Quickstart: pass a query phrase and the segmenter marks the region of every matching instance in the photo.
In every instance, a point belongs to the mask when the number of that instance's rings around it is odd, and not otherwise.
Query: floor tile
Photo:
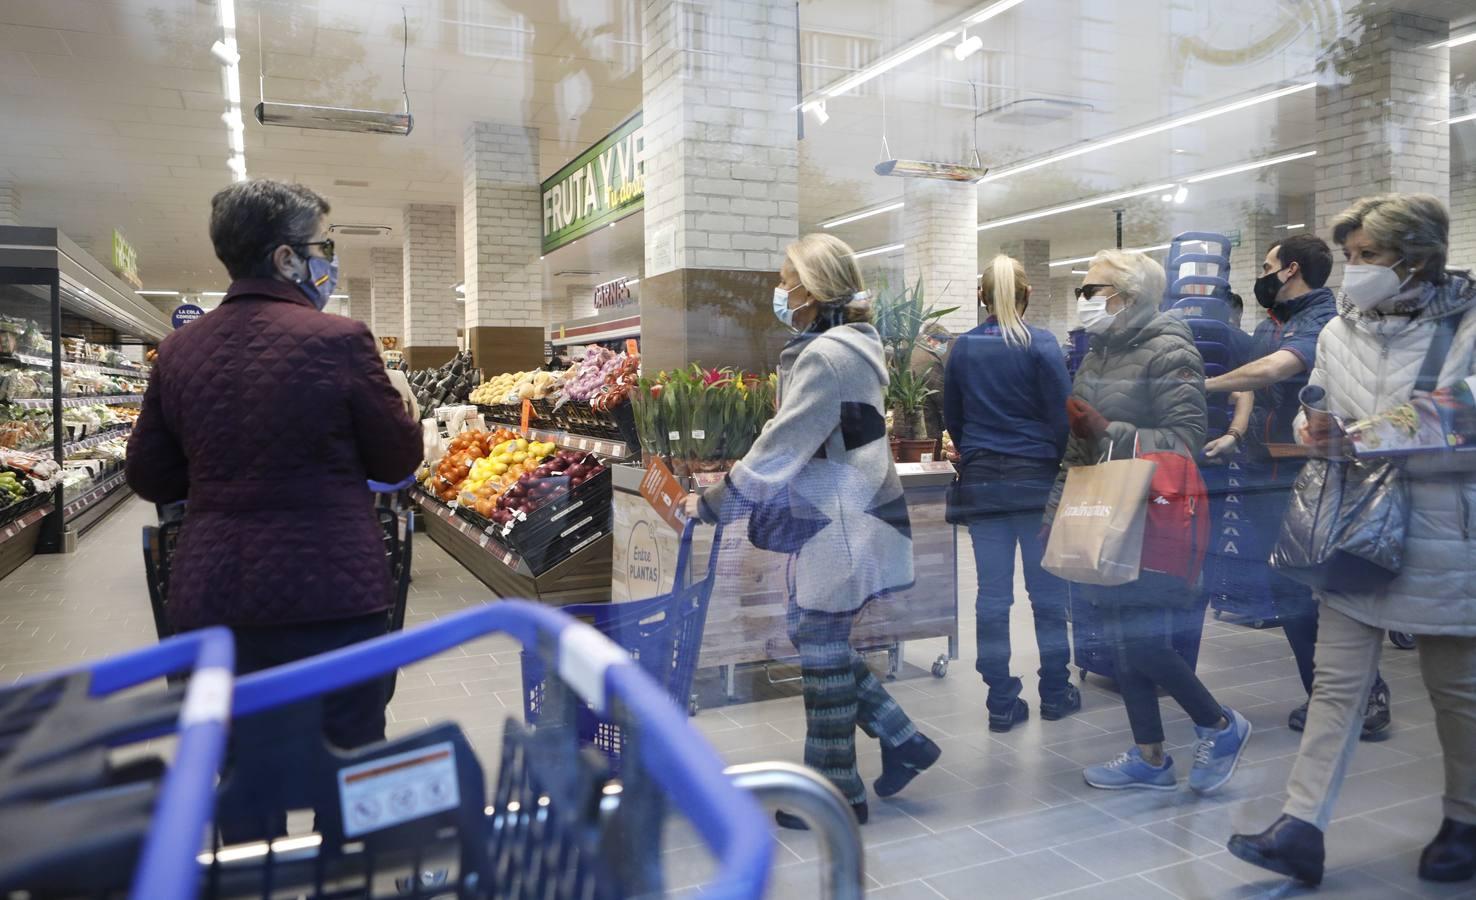
[[[991,900],[1029,900],[1051,896],[1096,883],[1099,879],[1049,849],[1033,853],[1011,857],[927,879],[927,883],[949,900],[977,900],[986,896]]]

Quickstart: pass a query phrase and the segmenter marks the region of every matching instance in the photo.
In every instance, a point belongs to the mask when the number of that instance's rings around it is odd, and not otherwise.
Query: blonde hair
[[[1125,250],[1110,249],[1100,251],[1091,261],[1090,266],[1101,266],[1110,272],[1111,284],[1118,292],[1127,296],[1131,305],[1147,302],[1156,305],[1161,301],[1166,287],[1166,274],[1161,264],[1140,252]]]
[[[998,321],[1006,344],[1010,346],[1028,346],[1031,342],[1031,335],[1018,308],[1025,303],[1030,289],[1022,263],[1004,254],[998,254],[982,274],[981,283],[984,301]]]
[[[1335,242],[1342,247],[1353,230],[1363,229],[1376,248],[1398,253],[1409,268],[1419,266],[1418,279],[1438,284],[1444,282],[1449,246],[1449,215],[1443,203],[1435,196],[1428,194],[1387,193],[1358,199],[1332,221],[1332,229]]]
[[[786,257],[797,273],[800,283],[819,305],[833,306],[844,304],[845,322],[871,322],[871,304],[865,296],[865,287],[852,247],[832,235],[812,232],[786,247]]]

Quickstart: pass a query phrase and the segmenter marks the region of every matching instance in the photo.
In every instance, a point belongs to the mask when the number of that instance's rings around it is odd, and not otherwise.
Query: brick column
[[[371,272],[371,328],[378,339],[395,338],[400,349],[404,349],[405,321],[404,288],[404,260],[402,248],[377,247],[370,250]]]
[[[372,327],[373,322],[372,313],[372,300],[371,277],[351,277],[347,279],[344,287],[348,296],[347,313],[348,317],[358,320]]]
[[[541,365],[545,330],[542,289],[538,129],[479,121],[468,128],[464,141],[463,198],[463,239],[466,294],[465,323],[468,343],[477,364],[489,372],[526,370]]]
[[[1271,244],[1291,234],[1303,233],[1304,229],[1289,231],[1275,227],[1286,222],[1260,202],[1241,203],[1239,213],[1233,217],[1228,230],[1240,232],[1240,245],[1232,247],[1230,257],[1231,264],[1230,279],[1232,289],[1241,296],[1244,307],[1242,328],[1251,333],[1266,316],[1267,312],[1256,300],[1254,294],[1254,282],[1261,274],[1262,263]],[[1316,231],[1315,224],[1308,221],[1306,230]],[[1274,198],[1267,198],[1267,202],[1274,202]]]
[[[459,280],[455,248],[455,205],[411,204],[404,209],[403,281],[404,333],[403,345],[409,367],[415,369],[437,366],[451,358],[458,350],[457,333],[464,320],[452,286]]]
[[[643,167],[651,176],[645,182],[645,270],[641,287],[643,356],[649,369],[672,369],[696,360],[706,365],[772,368],[784,335],[770,313],[768,300],[786,245],[798,237],[798,167],[795,72],[797,44],[795,6],[786,0],[708,0],[700,5],[678,0],[643,0]]]
[[[1469,169],[1460,174],[1452,176],[1450,200],[1451,226],[1448,266],[1458,269],[1476,268],[1476,169]]]
[[[952,332],[961,333],[976,327],[982,313],[976,302],[976,287],[980,266],[978,226],[978,189],[975,185],[907,178],[903,183],[903,265],[905,282],[909,287],[921,283],[926,304],[940,308],[959,307],[955,312],[940,322]]]
[[[1317,231],[1330,238],[1328,223],[1358,198],[1384,192],[1427,192],[1446,200],[1449,196],[1450,140],[1447,120],[1450,116],[1450,49],[1430,46],[1449,37],[1448,22],[1405,12],[1383,11],[1362,16],[1362,30],[1335,62],[1342,73],[1335,82],[1317,88],[1318,147],[1315,203]],[[1340,284],[1342,259],[1335,253],[1335,271],[1330,284]]]
[[[1024,267],[1032,292],[1027,318],[1031,324],[1048,329],[1056,334],[1065,334],[1068,313],[1064,302],[1058,299],[1051,277],[1050,258],[1050,241],[1041,239],[1023,239],[1004,243],[999,246],[998,252],[1019,260]],[[983,271],[992,262],[993,254],[983,253],[979,260],[979,271]],[[1063,296],[1071,297],[1069,291]]]
[[[0,181],[0,225],[21,225],[20,199],[18,190],[12,181]]]

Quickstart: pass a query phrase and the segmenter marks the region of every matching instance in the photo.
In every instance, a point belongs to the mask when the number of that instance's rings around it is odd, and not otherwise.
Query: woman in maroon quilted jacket
[[[338,270],[326,232],[327,202],[306,187],[258,180],[234,185],[213,197],[210,237],[233,281],[219,307],[164,340],[127,453],[127,482],[142,498],[161,503],[188,500],[169,582],[169,614],[177,630],[228,625],[236,635],[238,672],[262,669],[384,633],[392,595],[381,530],[365,480],[396,482],[410,475],[422,457],[421,432],[391,385],[371,334],[365,324],[321,311],[334,287]],[[325,732],[332,742],[349,748],[384,737],[384,686],[373,683],[330,697],[324,708]]]

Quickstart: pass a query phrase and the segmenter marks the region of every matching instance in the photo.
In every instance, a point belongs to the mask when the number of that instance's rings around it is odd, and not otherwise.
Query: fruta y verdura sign
[[[546,253],[565,245],[642,208],[644,195],[644,147],[641,112],[637,113],[541,184],[542,224],[542,252]]]

